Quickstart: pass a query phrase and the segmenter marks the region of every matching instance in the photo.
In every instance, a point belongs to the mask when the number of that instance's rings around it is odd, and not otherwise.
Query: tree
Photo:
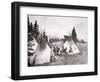
[[[28,15],[27,27],[28,25],[28,42],[34,39],[32,37],[32,33],[33,29],[32,31],[33,25],[31,21],[30,23],[29,17]]]
[[[30,26],[29,33],[32,33],[33,31],[33,25],[31,21]]]
[[[28,17],[28,23],[27,21],[28,27],[28,34],[30,31],[30,26],[29,15]]]
[[[75,28],[75,26],[72,31],[72,35],[71,35],[74,42],[76,43],[77,41],[77,34]]]
[[[33,29],[32,30],[33,26],[32,22],[30,22],[29,17],[28,15],[28,33],[32,33]]]
[[[39,28],[39,24],[38,26],[37,21],[36,19],[34,26],[33,25],[33,30],[32,34],[37,41],[38,41],[39,33],[40,35]]]
[[[28,30],[30,28],[30,24],[29,17],[28,15],[28,20],[27,25],[28,23]]]

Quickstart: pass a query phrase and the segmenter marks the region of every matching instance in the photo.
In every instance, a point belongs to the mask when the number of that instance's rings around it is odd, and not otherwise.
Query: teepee
[[[34,61],[35,66],[36,65],[47,63],[50,63],[50,57],[55,54],[53,52],[48,45],[43,37],[42,36],[39,44],[34,54],[30,59],[30,64],[32,65]]]
[[[69,55],[73,55],[81,52],[79,50],[72,39],[69,40],[68,40],[65,42],[63,47],[65,47],[63,48],[67,50],[66,51]]]

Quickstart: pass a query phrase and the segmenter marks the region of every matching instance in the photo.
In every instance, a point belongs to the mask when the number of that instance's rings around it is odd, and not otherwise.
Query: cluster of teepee
[[[35,46],[31,46],[31,50],[29,46],[28,49],[29,47],[28,52],[33,53],[29,58],[29,64],[32,65],[37,65],[41,64],[50,63],[51,59],[51,57],[54,57],[55,56],[53,51],[49,46],[43,37],[41,36],[39,43],[36,41],[34,37],[33,36],[33,40],[28,42],[32,45],[33,45]],[[75,54],[80,53],[80,52],[76,45],[71,37],[69,39],[64,42],[63,47],[64,48],[66,53],[70,55],[74,55]]]

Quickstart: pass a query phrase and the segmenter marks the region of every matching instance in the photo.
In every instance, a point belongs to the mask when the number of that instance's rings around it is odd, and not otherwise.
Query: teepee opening
[[[71,38],[67,40],[66,40],[64,44],[64,49],[66,49],[67,54],[73,55],[81,52],[79,50],[78,48],[72,39]]]

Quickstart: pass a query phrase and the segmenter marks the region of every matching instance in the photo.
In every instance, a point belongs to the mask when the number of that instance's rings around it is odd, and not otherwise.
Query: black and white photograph
[[[64,65],[73,65],[88,64],[88,17],[72,16],[65,16],[47,15],[40,15],[28,14],[27,17],[27,30],[28,28],[27,37],[28,37],[27,44],[27,61],[28,67],[41,66],[47,66]]]
[[[11,67],[11,78],[15,80],[35,79],[48,78],[66,77],[81,76],[93,75],[97,75],[97,24],[97,7],[91,6],[70,5],[58,4],[35,3],[27,2],[13,2],[12,5],[12,35],[12,47],[11,62],[12,60]]]

